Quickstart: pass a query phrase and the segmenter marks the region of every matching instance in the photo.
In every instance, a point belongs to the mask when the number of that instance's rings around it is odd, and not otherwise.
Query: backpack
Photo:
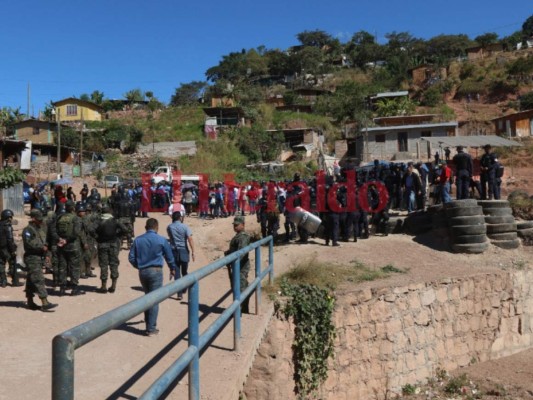
[[[60,215],[58,219],[56,224],[57,232],[58,236],[64,239],[70,240],[74,239],[74,221],[75,215],[71,213],[65,213],[67,214]]]
[[[106,242],[111,241],[115,239],[117,235],[117,230],[118,226],[117,222],[114,218],[110,218],[112,219],[103,220],[98,226],[96,230],[97,237],[99,242]]]
[[[498,165],[496,169],[496,178],[502,178],[504,174],[504,167],[502,165]]]

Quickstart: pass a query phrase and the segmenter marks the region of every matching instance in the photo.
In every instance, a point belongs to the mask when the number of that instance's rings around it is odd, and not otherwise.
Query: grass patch
[[[355,283],[367,281],[371,281],[388,277],[392,273],[404,273],[406,272],[393,266],[389,265],[379,268],[371,268],[356,260],[351,261],[349,264],[340,264],[321,262],[314,260],[303,261],[287,272],[280,276],[270,290],[277,293],[281,281],[285,281],[291,284],[307,284],[330,290],[335,290],[340,284],[348,282]]]

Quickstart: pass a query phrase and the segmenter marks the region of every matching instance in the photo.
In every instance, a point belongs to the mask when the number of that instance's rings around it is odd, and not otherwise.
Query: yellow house
[[[104,112],[104,109],[100,106],[94,103],[74,98],[68,98],[52,103],[56,110],[55,118],[58,119],[58,113],[61,122],[93,121],[102,121]]]

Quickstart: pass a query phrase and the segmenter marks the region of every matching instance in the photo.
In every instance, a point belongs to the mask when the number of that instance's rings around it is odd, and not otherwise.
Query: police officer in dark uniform
[[[469,197],[469,191],[470,183],[473,173],[473,162],[472,158],[469,154],[464,152],[463,146],[457,146],[457,154],[453,158],[453,162],[455,166],[456,170],[456,174],[457,200],[468,199]]]
[[[480,162],[481,172],[480,176],[481,186],[481,200],[487,200],[487,194],[489,200],[492,200],[494,195],[494,189],[496,177],[496,166],[495,155],[491,151],[491,145],[485,145],[484,148],[485,153],[482,156]]]
[[[47,299],[48,295],[45,286],[45,282],[42,268],[44,260],[47,254],[48,248],[46,240],[46,233],[42,226],[44,217],[39,209],[33,209],[30,213],[31,220],[27,227],[24,228],[22,234],[24,249],[24,262],[28,270],[25,289],[27,300],[27,305],[29,309],[36,310],[49,311],[58,305],[50,303]],[[33,299],[35,293],[41,299],[42,305],[40,308]]]
[[[261,197],[258,201],[256,207],[256,213],[257,221],[260,225],[262,238],[268,237],[267,230],[268,221],[267,210],[268,205],[267,196],[267,191],[263,189]]]

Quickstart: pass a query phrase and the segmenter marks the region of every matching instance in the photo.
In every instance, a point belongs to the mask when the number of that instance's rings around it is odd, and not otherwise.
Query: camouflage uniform
[[[29,303],[32,303],[35,292],[41,300],[47,298],[47,294],[44,277],[42,270],[44,259],[46,255],[45,247],[47,246],[46,237],[46,231],[41,227],[32,222],[30,222],[27,227],[23,230],[22,234],[24,249],[24,262],[28,271],[27,273],[26,286],[25,290]]]
[[[250,235],[243,230],[235,235],[232,239],[230,243],[229,250],[225,252],[225,255],[228,255],[245,247],[249,245],[251,241]],[[248,286],[248,276],[250,268],[249,256],[247,252],[245,255],[241,256],[240,261],[240,286],[241,294]],[[249,297],[243,301],[242,306],[242,313],[249,313]],[[231,286],[233,290],[232,273],[232,265],[228,265],[228,272]]]
[[[93,277],[96,275],[92,274],[91,264],[96,252],[96,242],[94,236],[94,231],[96,223],[94,215],[91,213],[87,213],[81,218],[82,222],[82,235],[87,246],[87,248],[81,247],[82,254],[81,267],[81,277]]]
[[[53,278],[53,287],[59,285],[59,270],[58,251],[57,245],[59,237],[58,237],[56,229],[57,214],[51,211],[50,211],[45,219],[44,224],[46,227],[46,237],[48,248],[48,255],[50,258],[50,265],[52,270]]]
[[[103,292],[107,291],[108,272],[111,271],[112,286],[111,293],[116,289],[116,282],[119,276],[118,268],[119,266],[119,260],[120,242],[119,237],[127,232],[127,227],[109,213],[104,212],[98,222],[95,228],[96,238],[98,249],[98,260],[101,271],[100,276],[102,285],[99,291]]]
[[[0,221],[0,285],[4,288],[7,284],[6,270],[5,266],[7,262],[9,264],[10,274],[12,277],[14,286],[19,286],[15,262],[15,255],[17,247],[14,241],[12,225],[10,220],[7,219]]]
[[[61,287],[61,293],[64,294],[64,291],[67,284],[67,274],[70,278],[70,282],[75,288],[79,283],[81,264],[81,250],[80,246],[85,246],[84,236],[82,236],[82,225],[81,218],[71,212],[65,213],[67,214],[61,215],[57,218],[56,227],[59,237],[66,240],[66,244],[60,248],[58,245],[59,267],[59,283]],[[67,237],[61,237],[61,233],[59,227],[63,218],[70,218],[72,226],[71,230],[72,234]]]

